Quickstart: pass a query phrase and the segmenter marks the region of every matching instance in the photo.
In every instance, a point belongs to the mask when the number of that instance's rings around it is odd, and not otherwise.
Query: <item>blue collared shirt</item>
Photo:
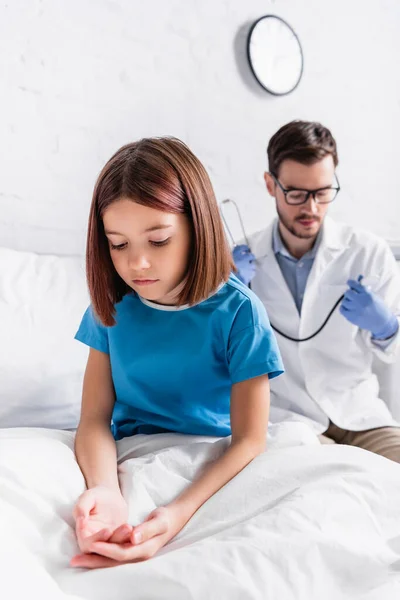
[[[297,309],[300,315],[305,290],[308,277],[312,268],[320,242],[322,227],[313,246],[313,247],[299,259],[294,258],[288,251],[283,242],[279,232],[278,221],[276,221],[273,228],[272,245],[275,256],[281,270],[283,276],[287,284],[295,302]]]

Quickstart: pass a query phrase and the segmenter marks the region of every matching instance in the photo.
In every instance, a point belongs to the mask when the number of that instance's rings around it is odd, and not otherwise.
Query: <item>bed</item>
[[[87,301],[82,259],[42,256],[0,248],[0,328],[3,340],[0,365],[0,553],[2,597],[9,599],[94,599],[98,600],[203,599],[299,599],[398,600],[400,596],[400,465],[356,448],[318,444],[317,438],[301,425],[292,423],[270,427],[267,450],[201,507],[181,533],[152,560],[108,569],[91,571],[69,568],[69,560],[77,551],[72,514],[73,503],[84,489],[84,481],[73,455],[74,430],[79,416],[80,390],[87,350],[72,339]],[[221,454],[229,440],[169,434],[138,436],[118,441],[119,470],[122,489],[128,501],[131,523],[137,523],[156,507],[166,503],[188,484],[205,464]]]

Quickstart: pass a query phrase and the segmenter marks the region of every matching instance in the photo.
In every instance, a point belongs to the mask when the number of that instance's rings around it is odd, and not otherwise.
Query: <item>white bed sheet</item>
[[[154,558],[146,562],[93,571],[70,568],[68,562],[77,551],[71,512],[75,500],[84,489],[84,481],[73,456],[73,433],[40,429],[0,429],[0,595],[8,599],[29,599],[158,600],[166,598],[175,600],[200,599],[236,600],[259,599],[288,600],[340,599],[357,600],[398,600],[400,596],[400,465],[356,448],[318,444],[315,438],[289,425],[271,430],[269,449],[206,503],[177,537]],[[131,522],[138,522],[156,506],[165,504],[190,482],[202,466],[222,452],[228,440],[164,434],[155,436],[138,436],[118,442],[122,488],[129,502]]]

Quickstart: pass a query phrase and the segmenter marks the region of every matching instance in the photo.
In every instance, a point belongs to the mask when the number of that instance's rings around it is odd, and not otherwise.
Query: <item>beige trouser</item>
[[[354,432],[342,429],[331,423],[328,429],[319,438],[321,444],[342,444],[356,446],[372,452],[381,455],[394,461],[400,463],[400,428],[394,427],[384,427],[363,431]]]

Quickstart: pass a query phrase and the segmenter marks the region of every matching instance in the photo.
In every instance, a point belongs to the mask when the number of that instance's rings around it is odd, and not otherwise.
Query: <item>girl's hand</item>
[[[125,540],[127,535],[131,535],[132,527],[126,524],[128,516],[128,508],[126,503],[119,490],[114,490],[104,486],[97,486],[84,492],[79,498],[74,508],[73,514],[76,522],[76,532],[78,544],[82,553],[94,552],[93,547],[94,542],[104,541],[113,539],[117,544],[119,540]]]
[[[122,527],[115,531],[114,535],[109,537],[108,541],[103,539],[96,539],[91,542],[90,551],[97,554],[81,554],[74,557],[71,561],[71,566],[86,568],[98,568],[115,566],[126,563],[143,561],[152,557],[178,533],[188,521],[176,507],[170,506],[158,508],[151,513],[143,523],[133,528],[130,533],[124,532]]]

